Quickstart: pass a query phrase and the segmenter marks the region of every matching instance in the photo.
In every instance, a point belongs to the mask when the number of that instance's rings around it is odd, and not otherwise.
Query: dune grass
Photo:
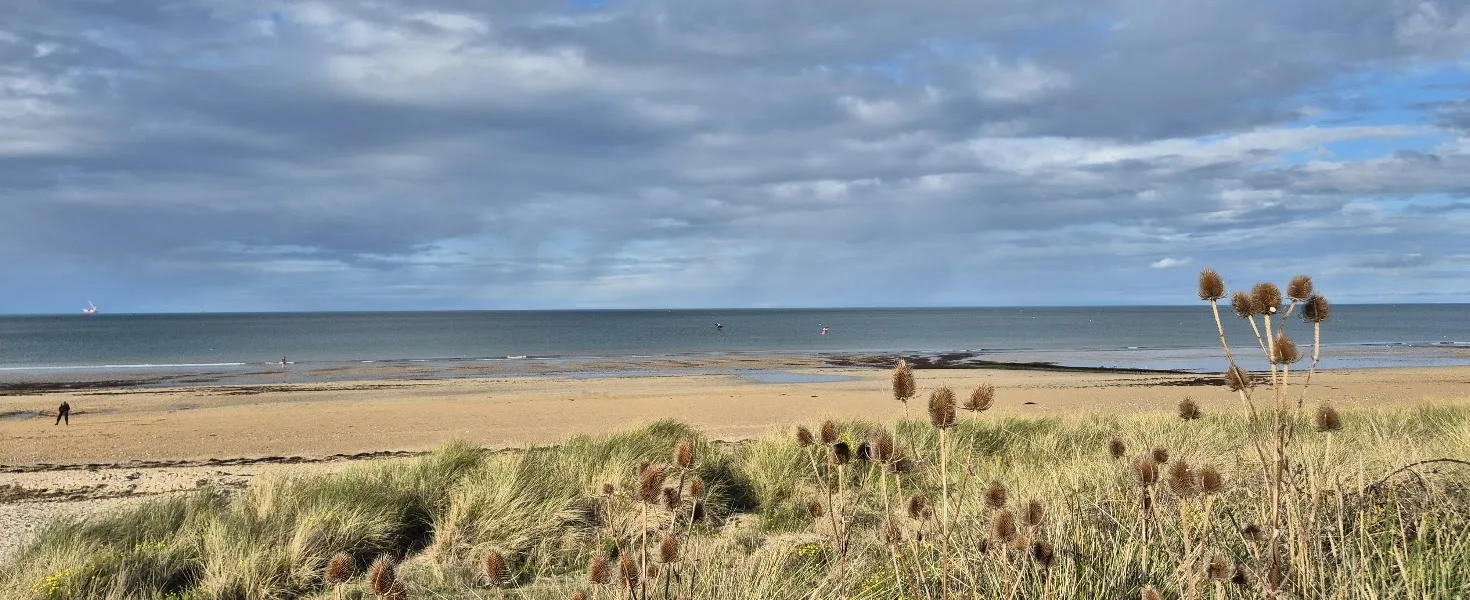
[[[367,565],[384,555],[394,562],[401,598],[509,598],[629,597],[617,566],[624,555],[644,561],[634,593],[652,598],[922,598],[959,597],[1135,597],[1148,585],[1167,598],[1260,598],[1266,548],[1260,539],[1263,475],[1253,452],[1240,441],[1249,428],[1243,415],[1231,411],[1183,421],[1171,415],[1019,419],[964,415],[947,431],[950,525],[942,528],[938,431],[927,422],[905,420],[888,429],[914,468],[898,475],[885,463],[855,458],[838,469],[829,459],[832,445],[803,446],[785,429],[741,445],[716,444],[687,426],[667,421],[612,436],[577,438],[559,446],[493,454],[454,443],[421,458],[392,460],[322,477],[272,479],[242,491],[207,490],[152,501],[94,518],[51,522],[0,571],[5,598],[148,598],[215,599],[372,597]],[[1464,566],[1470,563],[1470,470],[1455,462],[1431,463],[1392,475],[1401,466],[1433,458],[1470,458],[1470,407],[1429,404],[1411,409],[1344,411],[1339,431],[1302,433],[1294,441],[1286,516],[1298,529],[1282,588],[1295,597],[1453,597],[1470,593]],[[1170,488],[1167,464],[1218,469],[1224,489],[1180,495]],[[667,467],[665,485],[681,496],[646,505],[637,498],[643,462]],[[885,430],[884,423],[834,422],[837,441],[856,448]],[[1135,460],[1157,447],[1170,454],[1157,482],[1145,489],[1136,478]],[[345,584],[330,587],[322,578],[329,560],[340,551],[351,557],[355,575]],[[492,551],[506,559],[505,588],[490,587],[483,564]],[[613,566],[608,585],[589,583],[587,567],[599,555]],[[694,464],[680,472],[672,455],[681,440],[690,441]],[[1004,508],[986,504],[992,480],[1005,488]],[[674,562],[661,562],[659,543],[668,536],[678,548]],[[909,517],[905,502],[917,493],[930,509]],[[1124,458],[1114,458],[1107,447],[1114,438],[1127,447]],[[880,476],[885,468],[890,510],[886,512]],[[642,554],[645,506],[650,548]],[[688,485],[697,477],[703,490],[694,498]]]

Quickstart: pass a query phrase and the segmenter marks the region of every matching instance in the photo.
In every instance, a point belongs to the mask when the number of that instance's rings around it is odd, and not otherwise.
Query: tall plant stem
[[[1312,362],[1303,383],[1301,391],[1298,398],[1297,407],[1300,412],[1303,407],[1305,396],[1312,377],[1318,364],[1320,356],[1320,323],[1313,323],[1314,334],[1313,339],[1313,351]]]
[[[891,505],[887,489],[887,463],[880,468],[880,489],[884,504],[884,534],[887,535],[893,519]],[[899,554],[897,540],[887,540],[890,549],[895,577],[900,597],[904,597],[904,582],[899,562]]]
[[[950,562],[949,547],[950,527],[949,518],[950,510],[948,489],[949,481],[947,473],[948,458],[947,447],[947,428],[939,428],[939,453],[940,459],[942,491],[941,538],[942,553],[941,568],[941,596],[943,600],[948,600],[949,594],[949,566]]]
[[[645,500],[642,504],[642,527],[641,531],[639,587],[642,597],[646,599],[647,551],[648,511],[648,504]]]

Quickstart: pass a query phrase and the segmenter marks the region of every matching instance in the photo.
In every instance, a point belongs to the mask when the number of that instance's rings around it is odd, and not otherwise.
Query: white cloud
[[[1192,259],[1188,257],[1180,259],[1165,257],[1150,264],[1150,267],[1156,269],[1166,269],[1186,266],[1192,262]]]

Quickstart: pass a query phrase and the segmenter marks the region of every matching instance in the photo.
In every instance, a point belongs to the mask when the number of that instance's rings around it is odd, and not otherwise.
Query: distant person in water
[[[718,330],[722,330],[723,328],[723,324],[717,322],[715,325],[716,329]]]
[[[284,355],[281,359],[280,364],[282,369],[286,369],[288,365],[288,363],[285,356]]]
[[[69,403],[64,401],[58,408],[58,414],[55,425],[60,425],[64,419],[66,423],[69,427],[69,418],[70,408]]]

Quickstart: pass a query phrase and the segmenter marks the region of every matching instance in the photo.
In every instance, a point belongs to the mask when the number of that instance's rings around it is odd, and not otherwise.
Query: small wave
[[[510,356],[506,356],[505,359],[512,360],[516,360],[525,359],[528,357],[525,355],[514,355]]]
[[[205,363],[129,364],[116,365],[114,364],[94,365],[50,366],[0,367],[0,371],[58,370],[116,369],[172,368],[224,367],[229,366],[244,366],[248,364],[243,362],[227,362],[225,363]],[[265,363],[269,364],[279,364],[277,363]]]

